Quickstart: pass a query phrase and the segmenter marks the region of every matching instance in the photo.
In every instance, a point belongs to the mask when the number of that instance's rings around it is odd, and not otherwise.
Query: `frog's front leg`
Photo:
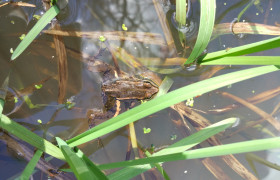
[[[104,93],[102,91],[103,102],[104,106],[103,109],[91,109],[87,111],[87,116],[88,120],[89,128],[91,128],[111,118],[115,116],[116,112],[116,109],[120,109],[118,107],[116,104],[116,99],[114,97],[108,96]],[[117,104],[119,105],[119,101],[117,101],[118,102]]]
[[[89,128],[92,128],[96,126],[97,125],[98,125],[111,118],[114,116],[115,112],[111,111],[112,110],[104,112],[103,110],[99,109],[89,109],[87,112],[87,116]]]

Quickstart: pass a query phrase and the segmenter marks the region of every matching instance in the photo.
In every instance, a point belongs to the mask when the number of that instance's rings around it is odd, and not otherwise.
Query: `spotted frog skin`
[[[101,85],[101,90],[104,107],[103,110],[92,110],[86,114],[88,114],[89,124],[90,128],[94,126],[96,119],[102,120],[102,119],[106,120],[112,118],[116,114],[116,110],[115,106],[117,101],[123,101],[127,102],[133,100],[144,100],[151,99],[158,91],[158,86],[152,81],[148,79],[143,79],[132,76],[128,76],[127,74],[122,74],[122,77],[115,77],[114,69],[106,65],[107,69],[103,74],[103,81]]]

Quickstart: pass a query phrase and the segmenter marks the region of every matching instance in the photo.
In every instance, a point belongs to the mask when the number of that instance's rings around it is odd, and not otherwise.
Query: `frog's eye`
[[[147,88],[151,88],[153,86],[149,83],[144,83],[144,87]]]

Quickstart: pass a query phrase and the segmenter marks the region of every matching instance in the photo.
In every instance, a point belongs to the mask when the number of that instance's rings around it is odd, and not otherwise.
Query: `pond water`
[[[29,31],[37,21],[33,16],[44,14],[44,9],[41,1],[27,0],[23,2],[36,4],[36,8],[7,5],[0,8],[0,75],[1,84],[10,72],[10,91],[14,92],[50,77],[43,85],[41,89],[32,91],[28,95],[32,103],[40,107],[30,108],[21,98],[17,104],[11,101],[6,103],[3,114],[11,112],[14,108],[19,107],[9,117],[34,131],[34,132],[52,142],[56,136],[66,140],[71,138],[89,129],[87,114],[88,109],[102,109],[103,107],[100,85],[103,77],[98,73],[94,73],[88,70],[85,54],[92,56],[98,54],[100,47],[104,47],[97,37],[63,37],[67,52],[68,74],[67,89],[64,100],[72,98],[76,105],[71,111],[61,107],[58,103],[57,57],[53,44],[53,35],[42,33],[16,60],[11,61],[10,48],[15,49],[20,41],[19,36]],[[82,0],[69,0],[68,7],[59,15],[59,23],[62,29],[80,32],[109,32],[122,31],[122,23],[127,27],[129,32],[158,34],[164,39],[164,32],[152,0],[144,0],[140,1],[126,0],[115,1],[107,0],[92,1]],[[261,119],[256,113],[244,107],[235,109],[225,113],[212,114],[209,110],[218,109],[234,103],[234,101],[224,98],[215,91],[200,96],[194,99],[194,110],[213,123],[231,117],[240,117],[240,123],[235,127],[225,131],[220,141],[225,144],[254,139],[267,138],[279,134],[269,123],[263,123],[257,128],[249,128],[227,138],[226,136],[243,127],[249,122]],[[189,132],[175,125],[172,121],[181,119],[172,109],[167,109],[136,122],[135,127],[138,140],[146,148],[153,146],[160,148],[172,144],[178,140],[195,131]],[[79,146],[94,162],[100,164],[125,160],[127,149],[127,131],[125,127],[101,138],[104,148],[96,141]],[[109,45],[120,47],[133,56],[139,58],[145,58],[154,57],[163,59],[176,56],[175,52],[153,39],[142,43],[143,39],[126,40],[114,39],[108,35]],[[228,86],[218,90],[228,92],[243,99],[254,96],[262,92],[279,87],[280,72],[275,72]],[[163,166],[171,179],[216,179],[200,160],[188,160],[165,163]],[[280,6],[280,1],[264,0],[258,5],[254,5],[247,10],[242,17],[245,21],[273,26],[278,25],[279,15],[275,8]],[[20,172],[25,168],[27,162],[17,157],[3,139],[4,134],[1,130],[0,157],[0,168],[1,179],[7,179]],[[218,36],[210,42],[207,51],[211,52],[255,42],[274,37],[267,35],[246,35],[241,39],[232,34]],[[217,0],[216,24],[232,22],[250,1],[240,0],[233,1],[223,0]],[[198,81],[214,70],[214,66],[205,66],[193,71],[184,70],[170,75],[174,82],[170,91]],[[256,163],[256,167],[261,179],[275,179],[280,175],[278,171]],[[280,100],[279,95],[256,105],[266,112],[271,113]],[[274,163],[279,163],[279,150],[256,152],[255,154]],[[221,158],[211,158],[221,167],[231,179],[243,179],[223,162]],[[198,0],[192,0],[192,11],[191,20],[199,25],[199,4]],[[214,76],[247,68],[249,66],[228,66],[221,68]],[[169,18],[174,11],[167,0],[154,0],[160,2],[162,10]],[[119,60],[119,65],[121,70],[130,74],[138,74],[139,70],[130,67]],[[192,32],[186,44],[187,56],[195,42],[196,32]],[[110,53],[107,49],[98,59],[113,65],[113,61]],[[264,56],[279,55],[279,48],[255,54]],[[235,156],[242,164],[252,172],[243,153]],[[163,179],[149,172],[145,173],[146,179]],[[182,48],[176,36],[175,43],[178,49],[178,56],[182,56]],[[49,161],[57,167],[62,166],[63,162],[54,160]],[[143,134],[143,128],[151,128],[151,133]],[[25,143],[20,142],[32,151],[32,147]],[[34,177],[37,179],[41,177],[40,173],[36,173]],[[205,142],[200,146],[205,147],[211,146]],[[44,125],[38,125],[38,119],[42,120]],[[173,34],[178,33],[172,26]],[[166,75],[158,74],[162,79]],[[275,113],[273,117],[277,118],[279,114]],[[141,179],[140,175],[134,179]]]

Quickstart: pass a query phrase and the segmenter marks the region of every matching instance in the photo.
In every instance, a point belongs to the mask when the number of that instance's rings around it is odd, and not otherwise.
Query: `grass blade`
[[[1,88],[0,89],[0,120],[1,122],[1,118],[3,110],[3,109],[5,102],[6,95],[8,90],[9,78],[9,77],[8,75],[3,83]]]
[[[28,33],[25,37],[20,43],[17,47],[12,55],[11,60],[13,60],[17,58],[31,43],[37,36],[45,27],[60,11],[58,7],[55,5],[54,5],[45,13],[35,25]]]
[[[234,124],[236,120],[236,118],[230,118],[211,125],[206,128],[203,129],[196,133],[181,140],[162,150],[152,155],[153,156],[166,155],[166,154],[183,152],[184,151],[193,147],[201,142],[202,142],[212,136],[224,130]],[[124,168],[108,176],[111,179],[120,179],[127,178],[129,179],[152,168],[153,166],[149,164],[145,164],[147,165],[141,165],[129,167]]]
[[[229,49],[230,50],[223,50],[207,54],[203,59],[201,63],[205,62],[203,61],[208,61],[212,60],[229,56],[239,56],[253,53],[267,50],[280,47],[280,37],[277,37],[266,40],[260,41],[258,42],[245,45]]]
[[[96,177],[102,180],[106,180],[108,179],[106,175],[90,160],[79,148],[76,153],[78,157],[82,158],[86,164],[87,166]]]
[[[280,65],[280,56],[241,56],[233,57],[229,56],[231,57],[225,57],[219,58],[214,60],[214,59],[207,61],[208,60],[203,60],[202,65]]]
[[[215,17],[216,5],[216,1],[214,0],[201,0],[200,3],[201,10],[200,11],[200,21],[199,30],[197,38],[197,40],[193,49],[193,50],[188,59],[185,63],[185,65],[192,63],[195,59],[201,55],[201,54],[206,48],[210,40],[212,33],[214,25]]]
[[[39,150],[38,149],[32,158],[29,162],[28,165],[27,165],[22,173],[22,174],[19,178],[20,180],[24,180],[29,179],[29,178],[33,172],[36,166],[36,165],[40,158],[43,153],[43,151]]]
[[[172,161],[181,160],[194,159],[210,157],[221,156],[225,155],[242,153],[258,151],[267,150],[276,148],[280,148],[280,137],[275,137],[277,138],[271,138],[258,140],[254,140],[223,145],[211,147],[203,148],[195,150],[186,151],[181,153],[175,153],[166,155],[149,157],[142,159],[125,161],[121,162],[106,164],[100,165],[99,167],[103,169],[110,168],[116,168],[129,166],[146,164]]]
[[[98,179],[89,169],[86,164],[81,157],[77,156],[75,152],[61,139],[58,137],[56,137],[56,139],[61,150],[66,160],[70,166],[75,175],[77,179],[81,180],[90,179]]]
[[[188,99],[227,85],[257,76],[278,70],[278,68],[274,66],[265,66],[261,67],[258,67],[231,73],[223,75],[202,81],[184,87],[173,91],[167,94],[147,102],[128,111],[99,125],[67,141],[70,147],[76,146],[94,139],[104,135],[124,126],[130,123],[138,120],[151,114],[166,108],[172,105]]]
[[[186,0],[176,0],[176,20],[179,24],[180,26],[185,25],[186,25]]]
[[[37,135],[26,128],[20,125],[6,116],[4,115],[2,115],[0,123],[0,127],[1,127],[10,133],[14,135],[20,139],[45,152],[59,159],[64,160],[66,160],[65,159],[59,148],[54,145],[53,144]]]
[[[247,153],[245,157],[247,158],[245,159],[249,162],[248,163],[257,176],[259,176],[256,169],[253,161],[255,161],[261,164],[263,164],[263,165],[277,170],[280,171],[280,166],[276,164],[262,158],[252,153]]]

